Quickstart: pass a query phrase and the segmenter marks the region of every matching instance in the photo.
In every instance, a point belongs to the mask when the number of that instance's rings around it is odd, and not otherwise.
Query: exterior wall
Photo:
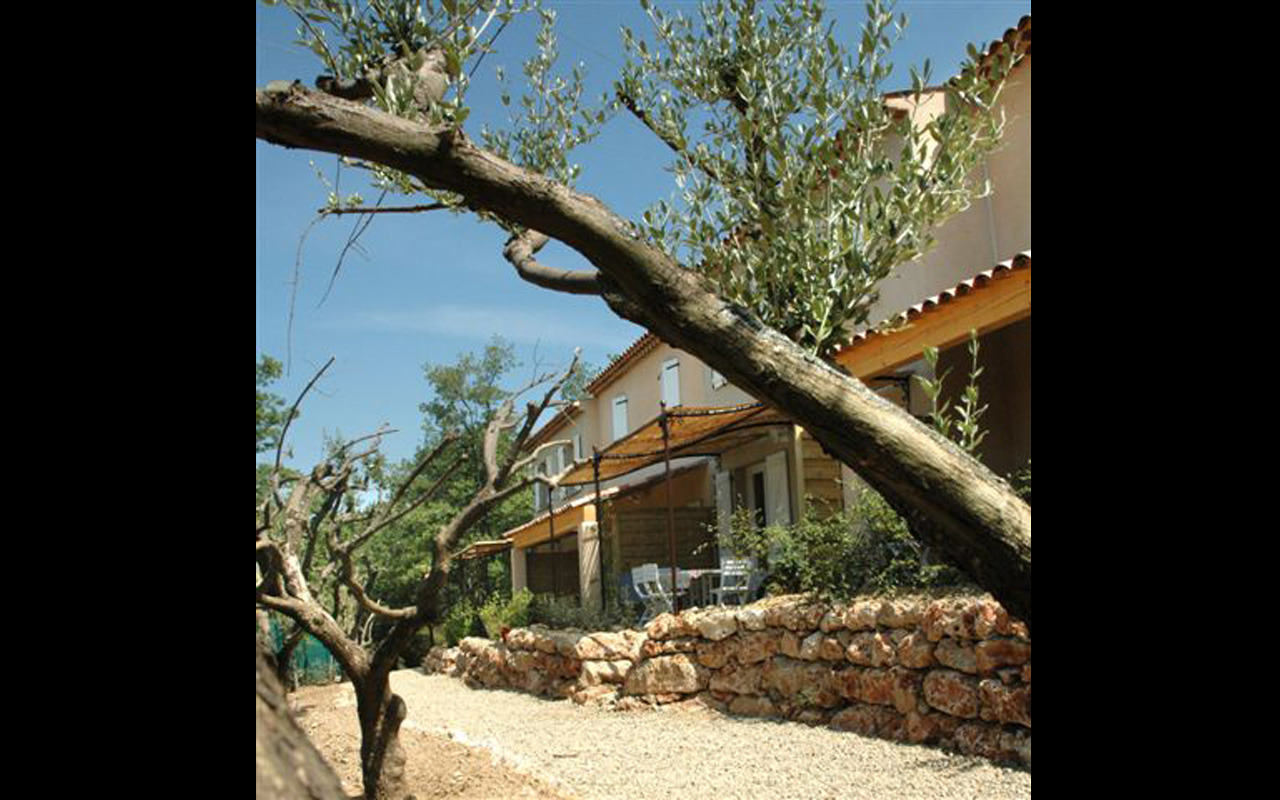
[[[872,307],[868,322],[873,325],[920,301],[954,285],[980,271],[1031,248],[1031,58],[1026,58],[1014,71],[1006,87],[1002,104],[1006,120],[1004,138],[1000,149],[987,158],[987,170],[994,192],[989,198],[975,200],[969,208],[944,222],[935,233],[936,246],[920,258],[901,265],[879,284],[880,297]]]
[[[576,600],[580,597],[578,551],[575,534],[525,550],[527,569],[527,587],[535,594],[554,594],[559,597],[570,597]]]
[[[616,583],[617,577],[634,566],[652,562],[667,565],[670,560],[667,534],[666,487],[664,481],[659,481],[642,490],[615,499],[607,504],[604,510],[603,542],[609,574],[605,576],[605,582]],[[677,546],[677,566],[684,569],[713,565],[716,556],[711,548],[703,558],[709,563],[695,562],[691,552],[694,547],[710,540],[711,534],[704,528],[713,521],[714,511],[709,499],[710,470],[704,467],[673,476],[671,491]]]
[[[841,474],[841,463],[823,452],[820,444],[806,432],[801,436],[804,505],[815,504],[819,515],[825,516],[838,511],[843,507],[843,486]]]

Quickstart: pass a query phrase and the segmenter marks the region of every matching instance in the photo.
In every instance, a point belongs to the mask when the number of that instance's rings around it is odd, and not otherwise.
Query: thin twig
[[[287,432],[295,415],[295,411],[303,398],[326,370],[337,359],[332,355],[329,359],[311,379],[295,401],[286,418],[278,440],[273,470],[273,491],[278,488],[277,478],[279,471],[282,451]]]
[[[350,214],[355,213],[360,214],[415,213],[454,208],[455,206],[443,203],[432,203],[432,204],[401,207],[389,207],[385,208],[375,207],[330,208],[320,209],[316,212],[322,216]]]

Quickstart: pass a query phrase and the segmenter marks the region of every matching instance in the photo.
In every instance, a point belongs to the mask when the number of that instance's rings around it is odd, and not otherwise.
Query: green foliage
[[[574,65],[568,78],[553,73],[558,54],[554,25],[556,14],[554,10],[538,7],[537,12],[542,22],[536,39],[538,52],[524,63],[523,72],[530,91],[521,96],[518,109],[510,115],[511,130],[491,130],[486,126],[482,127],[481,140],[485,147],[503,158],[568,186],[573,186],[581,170],[579,165],[570,163],[569,154],[574,148],[595,138],[606,119],[610,105],[608,98],[601,98],[601,108],[584,108],[581,101],[585,76],[584,64]],[[506,73],[500,67],[496,74],[503,85],[501,100],[506,107],[511,105],[510,91],[506,88]]]
[[[868,489],[863,491],[853,508],[824,517],[815,511],[817,504],[809,502],[801,520],[793,524],[758,527],[749,509],[737,509],[731,517],[729,534],[719,540],[722,551],[754,557],[758,565],[768,573],[767,588],[773,594],[807,593],[826,600],[843,600],[859,594],[921,589],[962,584],[965,578],[951,567],[922,564],[921,551],[902,520],[880,496]]]
[[[472,635],[471,631],[477,616],[477,611],[469,602],[463,600],[451,606],[442,627],[446,646],[451,647],[456,646],[461,639]]]
[[[465,101],[471,74],[466,66],[491,51],[494,38],[516,14],[528,11],[538,4],[519,0],[376,0],[366,3],[359,0],[283,0],[283,4],[291,10],[299,22],[295,43],[314,52],[329,74],[340,81],[351,81],[373,75],[385,76],[374,85],[374,105],[391,114],[436,125],[461,126],[471,112]],[[457,196],[423,187],[409,175],[378,165],[370,165],[378,188],[405,194],[421,192],[449,206],[456,205]],[[426,52],[441,50],[447,82],[442,99],[424,108],[420,102],[422,77],[416,72]],[[281,0],[264,0],[266,5],[279,5]]]
[[[511,598],[507,599],[500,594],[494,596],[480,608],[479,614],[485,629],[485,635],[491,639],[499,639],[504,627],[509,628],[524,627],[530,624],[532,606],[535,596],[526,588],[515,593]]]
[[[1009,63],[1002,61],[982,79],[972,70],[948,83],[948,111],[924,125],[912,125],[910,115],[895,115],[883,101],[884,84],[892,72],[887,55],[907,24],[879,0],[870,1],[856,54],[834,33],[821,0],[780,0],[767,11],[755,0],[709,0],[699,5],[699,20],[662,12],[648,0],[641,0],[657,34],[654,46],[623,29],[628,59],[616,90],[678,154],[672,167],[679,194],[674,205],[663,201],[645,213],[642,231],[678,258],[697,265],[727,297],[819,356],[826,355],[840,340],[847,325],[864,322],[876,295],[874,286],[898,264],[922,254],[932,243],[930,230],[986,189],[971,183],[968,175],[999,142],[1003,122],[994,107]],[[922,74],[912,70],[915,103],[930,77],[927,61]]]
[[[936,430],[943,436],[954,440],[971,456],[977,457],[977,449],[987,434],[978,423],[988,407],[980,404],[977,380],[983,371],[978,365],[979,342],[976,330],[971,330],[969,344],[971,363],[968,382],[962,394],[959,404],[952,408],[946,399],[939,403],[943,383],[951,370],[946,370],[931,380],[919,375],[914,376],[931,402],[931,418]],[[939,352],[936,347],[924,346],[923,351],[924,357],[936,374]]]
[[[591,632],[628,628],[638,616],[638,611],[629,604],[621,603],[614,599],[607,599],[605,609],[582,607],[576,599],[567,597],[556,597],[549,594],[536,595],[530,609],[530,624],[538,623],[553,629],[575,629]]]
[[[282,376],[282,363],[264,353],[256,364],[256,452],[260,453],[276,448],[285,421],[286,411],[284,398],[265,390]]]

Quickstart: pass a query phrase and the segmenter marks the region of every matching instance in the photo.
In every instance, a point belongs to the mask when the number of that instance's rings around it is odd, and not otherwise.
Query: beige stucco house
[[[557,414],[531,438],[530,447],[557,440],[569,443],[546,451],[540,469],[552,475],[578,464],[554,493],[536,488],[534,519],[505,533],[492,552],[509,549],[513,587],[578,597],[585,606],[601,607],[604,587],[638,564],[653,562],[689,569],[715,566],[714,530],[734,508],[751,507],[766,523],[794,521],[809,502],[837,509],[850,503],[857,476],[827,455],[804,430],[729,383],[699,360],[645,333],[586,386],[586,398]],[[921,355],[927,345],[940,348],[939,370],[952,369],[948,393],[957,394],[969,370],[967,342],[970,329],[980,334],[981,396],[988,409],[983,421],[989,432],[979,455],[996,473],[1008,475],[1030,459],[1031,115],[1031,21],[1028,15],[1001,40],[1020,55],[1002,99],[1006,123],[1003,146],[983,166],[994,192],[939,228],[936,247],[920,259],[902,265],[883,281],[871,317],[886,322],[855,333],[834,359],[875,390],[919,416],[929,412],[927,400],[909,376],[933,377]],[[945,108],[945,94],[937,90],[914,106],[902,93],[886,95],[886,102],[923,121]],[[674,415],[665,441],[658,420],[664,406]]]

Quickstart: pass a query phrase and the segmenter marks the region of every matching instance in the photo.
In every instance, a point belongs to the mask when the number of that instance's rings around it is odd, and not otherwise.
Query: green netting
[[[307,633],[294,650],[290,662],[290,669],[298,685],[334,683],[341,675],[341,669],[337,662],[321,642]],[[278,620],[271,619],[271,637],[274,652],[279,653],[284,643],[284,631]]]

